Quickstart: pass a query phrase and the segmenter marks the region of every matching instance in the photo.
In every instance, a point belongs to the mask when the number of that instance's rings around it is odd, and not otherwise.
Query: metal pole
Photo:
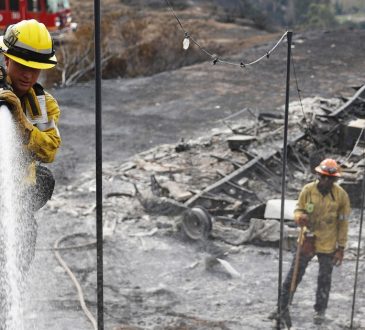
[[[355,306],[357,287],[358,274],[361,245],[362,232],[363,224],[364,211],[365,193],[365,167],[363,172],[362,187],[362,191],[361,208],[361,212],[360,225],[358,241],[357,254],[356,262],[355,277],[353,293],[353,300],[352,305],[351,320],[350,329],[352,330],[353,328],[353,322],[354,316]],[[363,150],[363,160],[365,157],[365,150]]]
[[[100,40],[101,22],[100,13],[101,9],[100,4],[100,0],[94,0],[94,4],[95,46],[95,109],[96,147],[96,227],[97,249],[97,303],[98,325],[98,330],[104,330],[104,313],[103,309],[104,305],[103,298],[103,240],[102,197],[102,121],[101,82],[102,78],[101,73],[101,44]]]
[[[291,54],[292,32],[288,30],[287,35],[288,46],[287,53],[287,68],[286,89],[285,112],[284,138],[283,145],[283,151],[282,174],[282,183],[281,206],[280,231],[279,252],[279,265],[278,288],[278,313],[279,317],[277,323],[277,329],[280,330],[282,313],[280,299],[281,301],[282,281],[282,261],[283,241],[284,219],[285,198],[286,192],[286,175],[287,153],[288,125],[289,109],[290,78]]]

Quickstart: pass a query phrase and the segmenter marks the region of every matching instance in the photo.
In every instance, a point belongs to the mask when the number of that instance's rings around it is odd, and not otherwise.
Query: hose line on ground
[[[85,301],[83,291],[78,281],[73,273],[61,256],[59,252],[61,250],[80,249],[78,248],[88,247],[96,244],[96,239],[95,241],[80,245],[76,245],[65,247],[59,247],[59,244],[63,241],[71,237],[79,236],[85,233],[75,233],[70,235],[64,236],[58,239],[54,244],[53,250],[56,258],[60,264],[65,270],[71,279],[75,286],[77,290],[80,303],[82,309],[89,320],[92,324],[94,330],[98,330],[97,323],[95,318],[87,307]]]

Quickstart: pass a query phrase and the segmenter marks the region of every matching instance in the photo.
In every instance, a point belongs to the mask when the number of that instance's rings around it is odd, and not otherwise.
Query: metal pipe
[[[281,301],[282,281],[282,267],[283,241],[284,219],[285,198],[286,192],[286,175],[287,153],[288,128],[289,106],[290,80],[291,52],[292,36],[292,32],[288,30],[287,37],[288,44],[287,53],[287,68],[286,89],[285,112],[284,128],[283,151],[282,174],[282,181],[281,206],[280,229],[279,254],[279,265],[278,288],[278,314],[277,329],[280,330],[282,313],[280,299]]]
[[[94,19],[95,33],[94,37],[95,41],[95,130],[96,136],[95,140],[96,160],[96,227],[97,249],[97,308],[98,330],[104,330],[104,317],[103,286],[103,225],[102,212],[103,208],[102,199],[102,121],[101,82],[102,78],[101,73],[101,44],[100,40],[101,22],[100,11],[101,13],[100,0],[94,0]]]
[[[362,233],[363,223],[364,210],[365,194],[365,167],[363,172],[362,187],[362,191],[361,212],[360,225],[358,241],[357,254],[355,272],[355,276],[353,294],[352,310],[351,315],[351,320],[350,329],[352,330],[353,328],[353,323],[355,306],[357,287],[358,274],[359,264],[360,253]],[[365,158],[365,150],[363,150],[363,158]]]

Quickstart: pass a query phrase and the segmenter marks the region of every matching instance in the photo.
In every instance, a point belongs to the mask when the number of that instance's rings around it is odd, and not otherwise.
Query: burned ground
[[[231,244],[241,228],[231,229],[216,222],[210,239],[202,242],[189,241],[180,236],[178,216],[160,215],[144,209],[136,197],[133,182],[144,194],[151,193],[151,174],[161,181],[185,182],[194,195],[217,180],[219,176],[235,170],[235,164],[214,156],[244,163],[248,156],[229,150],[226,139],[232,132],[222,120],[244,108],[250,108],[254,114],[265,113],[283,114],[285,88],[286,46],[284,42],[276,53],[258,65],[245,69],[204,63],[144,78],[103,81],[104,126],[105,233],[105,320],[107,329],[202,329],[268,329],[272,324],[264,317],[275,305],[277,292],[278,248],[249,244],[235,245],[224,243],[229,234]],[[86,329],[92,328],[81,310],[74,287],[54,258],[52,251],[45,251],[61,236],[77,232],[88,233],[78,244],[91,239],[95,230],[94,178],[93,83],[88,83],[65,89],[53,91],[64,111],[60,126],[64,143],[57,161],[53,166],[58,182],[54,198],[38,216],[39,226],[38,248],[26,318],[40,329]],[[336,109],[345,101],[340,96],[349,97],[354,94],[353,86],[360,86],[364,80],[363,42],[364,31],[318,31],[295,34],[293,56],[301,95],[311,110],[318,109],[318,104],[325,108]],[[350,319],[355,263],[354,255],[358,230],[359,212],[355,210],[351,224],[350,242],[344,266],[335,271],[329,311],[329,329],[344,329]],[[87,303],[95,315],[96,303],[96,266],[95,249],[63,251],[63,255],[84,289]],[[292,305],[293,319],[297,329],[311,329],[317,263],[313,261]],[[246,189],[262,192],[262,200],[277,196],[279,192],[258,177],[247,181]],[[275,35],[272,40],[233,56],[231,60],[254,59],[264,54],[280,36]],[[288,181],[290,198],[294,198],[302,182],[311,179],[309,171],[303,176],[298,168]],[[360,279],[356,312],[357,323],[363,320],[363,283]],[[295,90],[295,79],[292,75],[291,100],[296,102],[297,113],[302,111]],[[174,150],[182,137],[190,146],[189,150],[181,152]],[[217,257],[230,263],[237,273],[227,271],[223,264],[215,262]],[[247,112],[239,120],[245,126],[255,118]],[[284,272],[291,258],[289,250],[284,252]],[[238,121],[226,120],[229,126],[240,127]],[[283,124],[279,116],[276,121],[277,128]],[[280,147],[281,138],[276,141]]]

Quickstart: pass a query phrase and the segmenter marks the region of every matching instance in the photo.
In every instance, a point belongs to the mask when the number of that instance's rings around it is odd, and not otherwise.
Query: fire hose
[[[91,241],[84,244],[73,245],[64,247],[59,247],[60,243],[68,239],[76,237],[85,236],[91,236],[86,233],[74,233],[72,234],[63,236],[55,241],[53,248],[49,249],[48,248],[44,249],[38,249],[41,250],[50,250],[54,252],[56,258],[59,263],[69,276],[74,284],[76,288],[81,307],[83,311],[92,325],[94,330],[97,330],[97,322],[95,318],[91,312],[86,305],[82,288],[75,276],[67,264],[61,256],[60,251],[66,250],[79,249],[95,246],[96,244],[96,240]]]

